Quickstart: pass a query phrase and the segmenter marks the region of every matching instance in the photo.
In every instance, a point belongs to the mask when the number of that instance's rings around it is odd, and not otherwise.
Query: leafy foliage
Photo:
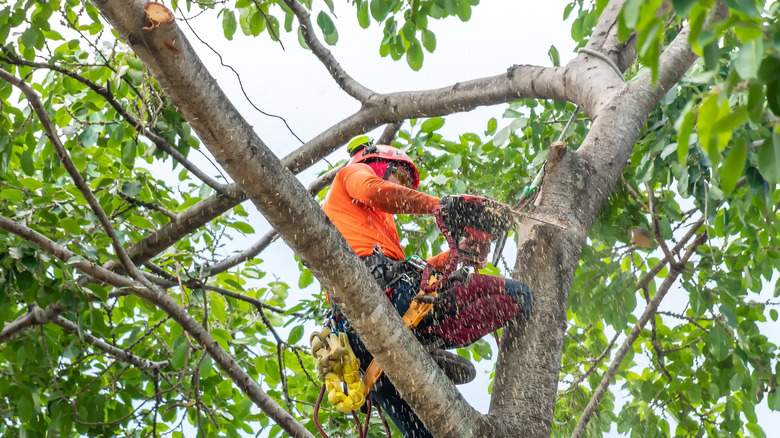
[[[766,327],[778,319],[780,252],[780,191],[780,65],[777,2],[767,6],[748,0],[728,0],[729,17],[710,28],[705,25],[716,1],[626,1],[617,26],[621,38],[637,35],[638,62],[624,74],[629,82],[648,68],[656,78],[660,54],[686,22],[691,25],[690,43],[701,58],[652,114],[623,174],[624,179],[592,228],[572,287],[553,434],[568,435],[606,370],[617,340],[623,339],[673,268],[666,264],[662,241],[677,254],[687,251],[686,233],[706,233],[708,238],[682,270],[675,302],[656,313],[618,369],[618,388],[603,399],[586,433],[595,437],[612,428],[632,436],[765,436],[757,409],[780,411],[778,338],[770,338]],[[59,317],[4,339],[0,349],[0,431],[4,436],[183,435],[194,426],[208,436],[281,433],[167,314],[121,289],[88,280],[70,264],[59,261],[28,240],[0,230],[0,319],[5,329],[36,308],[62,307]],[[181,164],[201,143],[137,57],[113,35],[91,3],[74,0],[11,2],[0,7],[0,67],[32,84],[70,155],[126,247],[133,248],[220,189],[204,183]],[[168,291],[275,400],[314,432],[312,417],[319,390],[311,358],[300,343],[306,339],[304,325],[326,313],[324,293],[293,302],[289,294],[313,284],[313,274],[298,261],[300,278],[269,279],[259,258],[220,273],[212,269],[230,250],[231,231],[253,234],[244,206],[238,205],[157,253],[144,268],[171,283]],[[527,99],[509,103],[501,120],[487,120],[485,131],[449,139],[441,133],[445,118],[411,120],[394,141],[419,163],[423,191],[434,194],[474,193],[517,205],[546,161],[548,145],[563,135],[569,147],[576,149],[588,133],[589,121],[580,118],[563,134],[564,122],[577,115],[572,103]],[[117,262],[108,235],[65,170],[35,113],[9,82],[0,82],[0,213],[37,232],[98,266]],[[419,70],[438,42],[428,26],[428,18],[468,20],[478,0],[352,0],[351,4],[363,29],[376,24],[380,30],[379,53]],[[182,13],[217,8],[225,39],[238,33],[278,40],[281,31],[298,31],[294,15],[283,2],[239,0],[234,2],[177,2]],[[408,252],[427,256],[439,251],[444,243],[429,218],[401,217],[399,222]],[[576,11],[570,34],[583,48],[607,2],[601,0],[590,4],[575,0],[564,10],[564,19]],[[327,0],[314,19],[328,45],[339,40],[334,3]],[[354,424],[335,410],[324,409],[319,417],[330,436],[345,436]],[[105,352],[93,338],[162,366],[140,367]],[[481,342],[459,352],[475,360],[492,357],[489,344]],[[177,174],[175,187],[152,172],[162,163]],[[641,244],[629,230],[653,235],[653,248]],[[507,264],[488,271],[509,276]],[[147,131],[162,139],[162,144],[148,140]]]

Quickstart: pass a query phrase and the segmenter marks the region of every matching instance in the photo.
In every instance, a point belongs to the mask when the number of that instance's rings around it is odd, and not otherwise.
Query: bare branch
[[[209,267],[210,275],[218,274],[255,257],[264,250],[279,237],[278,233],[272,230],[266,234],[254,244],[240,253],[232,256],[225,260]],[[345,166],[347,162],[345,162],[340,165],[330,170],[311,183],[309,187],[309,194],[315,195],[324,188],[331,184],[337,173]]]
[[[658,216],[656,211],[655,198],[653,190],[649,183],[645,183],[645,187],[648,195],[649,203],[649,212],[651,216],[651,220],[653,232],[657,241],[668,261],[672,265],[676,264],[674,256],[669,249],[666,241],[661,234],[658,221]]]
[[[384,144],[389,145],[395,138],[395,137],[402,126],[404,122],[393,122],[387,124],[382,134],[377,141],[378,144]]]

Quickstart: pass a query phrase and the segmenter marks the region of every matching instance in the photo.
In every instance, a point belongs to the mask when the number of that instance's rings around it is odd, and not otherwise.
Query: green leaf
[[[730,352],[730,347],[731,343],[728,334],[723,329],[718,326],[714,326],[708,333],[708,340],[710,344],[710,349],[715,359],[721,361],[727,358]]]
[[[763,60],[764,51],[763,40],[758,38],[745,43],[740,49],[733,62],[734,67],[741,78],[746,79],[758,79],[759,68]]]
[[[185,361],[188,348],[188,345],[184,342],[183,342],[175,348],[171,361],[171,364],[173,367],[178,369],[183,367],[185,365]]]
[[[758,123],[763,115],[764,93],[762,85],[757,84],[751,84],[749,88],[748,105],[748,111],[750,119],[754,122]]]
[[[419,71],[422,66],[424,57],[422,48],[418,40],[412,39],[407,49],[406,56],[408,65],[415,71]]]
[[[4,189],[0,190],[0,198],[6,201],[19,202],[24,202],[24,195],[20,190],[14,189],[8,188],[10,189]]]
[[[138,228],[151,230],[155,228],[154,224],[148,219],[141,216],[133,215],[128,218],[128,222]]]
[[[290,345],[294,345],[303,338],[304,330],[303,325],[299,325],[292,328],[288,337],[287,344]]]
[[[302,289],[308,286],[313,283],[313,276],[310,270],[308,269],[303,269],[301,272],[299,279],[298,286]]]
[[[776,411],[780,411],[780,390],[776,389],[774,389],[776,390],[768,394],[768,406],[771,410]]]
[[[122,193],[128,196],[132,197],[138,195],[142,191],[142,187],[140,181],[133,181],[129,182],[123,182],[120,189]]]
[[[742,12],[747,15],[753,18],[757,18],[760,15],[754,0],[724,0],[725,3],[732,9]]]
[[[739,138],[729,153],[727,157],[721,173],[721,187],[725,195],[730,195],[735,189],[738,179],[742,176],[747,157],[747,141],[743,138]]]
[[[321,11],[318,15],[317,20],[318,25],[321,29],[323,33],[325,41],[330,45],[335,45],[338,40],[338,33],[335,26],[330,18],[325,12]]]
[[[678,160],[682,163],[686,163],[689,150],[689,139],[696,120],[695,114],[692,112],[686,112],[682,119],[682,123],[678,131],[678,142],[677,140],[678,147],[677,152]]]
[[[719,119],[713,130],[714,133],[732,132],[748,121],[748,108],[744,106],[736,108],[727,115]],[[718,145],[721,150],[726,146],[725,142]]]
[[[690,12],[691,8],[699,2],[696,0],[672,0],[672,4],[676,15],[682,18],[686,18]]]
[[[749,423],[745,425],[745,426],[751,438],[766,438],[766,435],[760,426],[756,424]]]
[[[371,0],[370,5],[370,12],[374,19],[378,22],[382,22],[385,18],[389,12],[392,5],[392,2],[389,0]]]
[[[233,11],[226,9],[222,9],[222,23],[224,36],[229,40],[232,40],[235,33],[237,29],[237,21],[235,15]]]
[[[368,2],[361,2],[358,6],[357,12],[357,16],[359,24],[363,29],[367,29],[370,25],[369,12],[369,7]]]
[[[436,39],[435,34],[431,31],[427,29],[421,29],[421,41],[424,48],[431,54],[436,48]]]
[[[210,302],[210,307],[215,318],[219,321],[223,323],[227,321],[226,307],[226,303],[221,296],[215,296]]]
[[[457,14],[460,19],[464,22],[468,21],[471,17],[471,5],[465,0],[458,0],[458,9]]]
[[[271,289],[271,292],[278,297],[282,299],[286,299],[288,296],[288,287],[285,285],[281,283],[275,283]]]
[[[421,126],[421,132],[428,134],[430,134],[442,128],[445,122],[444,118],[440,117],[433,117],[423,122]]]
[[[122,155],[122,161],[125,166],[130,169],[133,169],[135,165],[135,161],[137,153],[137,145],[135,141],[127,141],[122,143],[121,149]]]
[[[59,222],[60,227],[64,229],[67,232],[71,234],[78,235],[82,233],[82,228],[80,224],[74,219],[69,217],[61,218]]]
[[[31,49],[35,47],[38,41],[39,31],[32,27],[30,27],[23,32],[20,41],[22,45],[29,49]]]
[[[766,139],[758,152],[758,168],[763,178],[770,182],[775,183],[780,182],[780,132],[775,132],[771,139]]]
[[[551,45],[549,50],[548,51],[548,55],[553,65],[553,66],[558,67],[560,66],[560,57],[557,48],[553,45]]]
[[[23,172],[29,176],[33,176],[35,172],[34,164],[32,155],[29,150],[25,150],[20,157],[20,162]]]
[[[230,226],[245,234],[252,234],[255,232],[254,228],[250,225],[244,222],[239,221],[235,221],[231,223],[229,223],[229,227]]]

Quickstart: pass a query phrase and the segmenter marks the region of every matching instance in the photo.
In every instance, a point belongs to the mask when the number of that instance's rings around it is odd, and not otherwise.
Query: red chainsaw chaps
[[[458,311],[455,316],[434,323],[425,327],[418,327],[419,332],[424,335],[436,335],[441,338],[451,347],[462,347],[472,343],[504,325],[522,311],[516,299],[506,293],[506,278],[479,274],[472,274],[467,285],[459,287],[455,289]]]

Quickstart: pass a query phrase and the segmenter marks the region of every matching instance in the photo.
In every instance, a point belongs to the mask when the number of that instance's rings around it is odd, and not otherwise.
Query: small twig
[[[117,194],[123,199],[129,203],[133,205],[140,206],[152,210],[157,211],[174,220],[179,216],[163,207],[156,204],[144,201],[138,200],[132,197],[126,195],[120,191],[117,191]]]
[[[652,187],[647,183],[644,184],[648,195],[649,203],[649,213],[651,214],[652,224],[652,228],[657,241],[668,261],[672,264],[676,263],[673,255],[670,251],[665,240],[661,234],[655,207],[655,196]]]

